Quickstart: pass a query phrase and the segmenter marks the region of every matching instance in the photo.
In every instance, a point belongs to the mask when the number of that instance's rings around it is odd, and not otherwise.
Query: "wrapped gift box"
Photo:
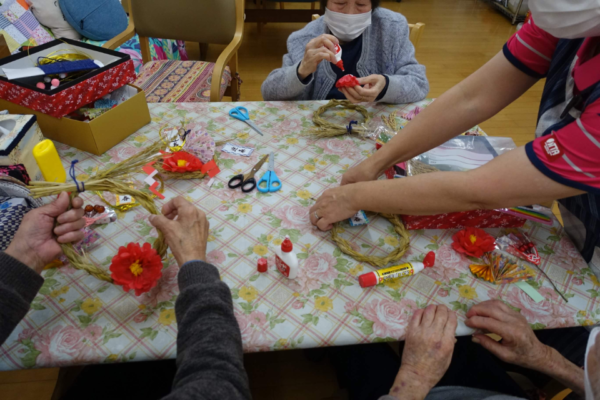
[[[5,166],[19,164],[23,164],[30,178],[34,180],[43,180],[42,174],[32,153],[33,147],[44,139],[35,115],[20,115],[6,114],[0,116],[0,125],[6,133],[0,133],[0,165]]]
[[[407,230],[428,229],[459,229],[467,227],[488,228],[515,228],[522,227],[527,220],[495,210],[472,210],[470,211],[456,212],[433,215],[418,216],[402,215],[401,217]]]
[[[4,198],[0,198],[0,251],[4,251],[11,242],[15,234],[19,227],[24,216],[30,209],[25,198],[14,198],[10,199]]]
[[[63,83],[53,90],[37,89],[36,84],[43,80],[43,76],[24,78],[10,81],[4,76],[0,76],[0,98],[36,111],[58,118],[62,117],[94,101],[135,80],[135,71],[133,63],[129,55],[69,39],[59,39],[0,60],[0,69],[4,68],[17,69],[34,67],[38,57],[45,57],[57,52],[64,53],[75,53],[74,48],[97,60],[105,66],[87,72],[82,76],[69,82]]]

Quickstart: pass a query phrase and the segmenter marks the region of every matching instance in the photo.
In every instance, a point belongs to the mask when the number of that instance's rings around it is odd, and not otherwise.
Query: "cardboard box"
[[[149,123],[151,119],[144,92],[136,86],[127,85],[136,90],[137,94],[88,123],[67,118],[55,118],[2,99],[0,99],[0,110],[8,109],[11,114],[33,114],[37,117],[39,125],[44,136],[56,141],[96,155],[101,155],[125,139],[130,135]]]
[[[43,80],[43,76],[36,76],[25,78],[10,80],[0,74],[0,98],[58,118],[66,115],[104,96],[125,85],[134,81],[136,76],[133,62],[128,54],[106,49],[74,40],[66,39],[58,39],[53,41],[19,53],[0,60],[0,68],[21,69],[35,67],[38,58],[48,56],[57,52],[75,53],[75,49],[102,63],[103,67],[90,70],[83,75],[68,82],[63,82],[56,88],[51,90],[39,89],[35,85]]]
[[[30,178],[34,180],[43,180],[41,171],[32,153],[33,147],[43,140],[43,136],[40,127],[36,121],[36,116],[26,112],[24,112],[29,115],[11,115],[13,114],[0,115],[0,125],[6,133],[0,133],[0,165],[4,166],[6,165],[23,164]]]

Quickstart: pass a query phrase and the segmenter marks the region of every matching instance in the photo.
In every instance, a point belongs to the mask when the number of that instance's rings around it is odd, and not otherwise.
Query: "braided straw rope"
[[[333,99],[325,105],[320,107],[313,115],[313,122],[315,127],[310,130],[308,134],[323,138],[339,136],[348,133],[349,129],[345,126],[329,122],[320,116],[325,113],[327,110],[338,107],[345,109],[358,111],[365,119],[363,123],[366,124],[371,120],[371,116],[365,107],[355,104],[353,104],[346,100],[339,100]],[[359,134],[364,133],[365,129],[357,125],[353,125],[350,132]]]
[[[400,219],[398,215],[388,214],[379,214],[383,217],[387,219],[392,223],[394,230],[400,237],[399,246],[385,257],[370,256],[364,255],[354,250],[346,239],[343,239],[339,234],[342,230],[340,223],[337,223],[332,230],[332,240],[337,244],[341,251],[358,261],[367,263],[376,267],[383,267],[393,262],[399,261],[407,251],[410,245],[410,238],[406,229]]]

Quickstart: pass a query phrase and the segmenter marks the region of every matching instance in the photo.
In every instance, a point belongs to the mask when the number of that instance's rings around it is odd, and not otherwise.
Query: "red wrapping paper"
[[[443,214],[420,216],[416,216],[402,215],[401,217],[405,225],[408,230],[426,229],[450,229],[470,227],[485,228],[515,228],[522,227],[526,221],[525,219],[493,210],[474,210],[470,211],[456,212]]]

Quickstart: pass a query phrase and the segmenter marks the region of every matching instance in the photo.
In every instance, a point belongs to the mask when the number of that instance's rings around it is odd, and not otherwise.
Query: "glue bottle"
[[[289,237],[290,236],[286,236],[280,247],[275,250],[276,255],[275,259],[278,270],[286,277],[290,279],[296,279],[298,272],[298,259],[296,255],[293,251],[293,245]]]
[[[63,166],[57,151],[52,141],[47,139],[45,139],[34,146],[32,153],[41,171],[44,178],[47,182],[58,182],[62,183],[66,182],[66,172]]]
[[[359,283],[362,288],[373,286],[375,285],[391,279],[411,276],[421,271],[425,268],[428,268],[433,266],[435,262],[435,252],[428,252],[422,263],[420,262],[416,262],[412,263],[410,262],[387,268],[366,273],[358,277]]]
[[[335,65],[343,71],[345,71],[344,66],[342,59],[342,50],[340,45],[336,43],[335,47],[336,51],[335,56],[336,61]]]

